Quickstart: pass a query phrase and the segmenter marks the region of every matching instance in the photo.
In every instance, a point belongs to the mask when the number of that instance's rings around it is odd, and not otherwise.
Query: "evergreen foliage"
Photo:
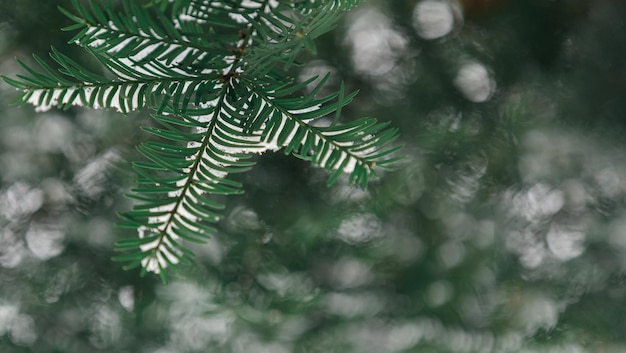
[[[113,260],[127,262],[126,268],[142,267],[142,274],[153,271],[167,281],[165,269],[189,262],[193,255],[182,242],[204,242],[216,230],[210,225],[220,220],[222,205],[211,196],[241,194],[241,185],[229,175],[246,172],[253,166],[252,155],[280,150],[330,171],[330,185],[343,173],[348,173],[351,183],[364,188],[377,169],[386,170],[395,160],[397,130],[368,117],[340,125],[342,107],[350,103],[356,93],[346,93],[342,84],[336,93],[322,97],[318,94],[329,77],[313,77],[301,83],[285,74],[296,62],[297,54],[303,50],[315,51],[313,40],[332,29],[341,15],[358,4],[359,0],[277,0],[153,0],[145,3],[129,0],[105,2],[73,0],[74,10],[60,10],[75,23],[63,29],[77,32],[71,41],[80,46],[100,62],[109,72],[102,74],[92,71],[52,47],[50,55],[56,67],[35,56],[38,69],[19,61],[26,74],[2,78],[21,92],[16,102],[33,104],[38,111],[76,106],[111,109],[124,113],[148,108],[159,127],[143,128],[158,139],[140,144],[137,148],[148,160],[133,163],[139,177],[137,188],[128,196],[139,201],[132,210],[123,214],[122,226],[137,229],[138,237],[117,242],[116,248],[122,253]]]

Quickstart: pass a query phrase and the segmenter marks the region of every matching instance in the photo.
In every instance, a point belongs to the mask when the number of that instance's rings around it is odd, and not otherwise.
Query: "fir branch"
[[[128,244],[135,244],[135,249],[114,259],[120,261],[131,261],[129,268],[141,265],[144,270],[165,276],[164,270],[171,265],[177,265],[182,257],[189,258],[191,254],[183,250],[179,240],[195,242],[206,240],[215,228],[203,226],[203,222],[216,222],[220,219],[216,211],[224,207],[206,197],[211,194],[229,195],[242,193],[240,184],[227,178],[228,174],[245,172],[253,166],[253,162],[247,161],[253,153],[262,153],[273,148],[262,141],[260,134],[245,134],[242,127],[247,115],[253,113],[237,94],[230,94],[234,87],[227,81],[222,87],[215,102],[208,108],[190,112],[182,117],[185,123],[181,124],[167,115],[155,117],[165,129],[148,129],[152,134],[182,143],[191,140],[183,149],[160,144],[146,143],[139,146],[139,151],[151,160],[153,164],[136,164],[140,174],[147,176],[144,182],[146,189],[134,190],[143,202],[132,211],[123,215],[138,232],[139,240],[133,243],[123,242],[117,250],[128,250]],[[149,170],[156,170],[172,173],[176,176],[165,183],[163,179],[151,178]],[[183,133],[174,124],[196,127],[194,133]],[[150,197],[140,196],[147,193],[154,195]],[[151,239],[147,243],[142,239]]]
[[[122,13],[110,3],[82,2],[73,0],[75,12],[61,10],[75,23],[64,29],[79,31],[71,41],[81,46],[115,75],[114,79],[93,72],[53,48],[50,56],[59,67],[54,68],[38,57],[33,57],[41,70],[36,70],[20,61],[27,74],[3,79],[21,92],[16,102],[33,104],[38,110],[76,106],[113,109],[124,113],[145,108],[150,109],[159,126],[142,128],[159,139],[140,144],[137,148],[147,160],[134,163],[139,185],[127,196],[138,201],[131,211],[124,213],[121,226],[135,229],[138,237],[117,242],[116,249],[122,253],[113,260],[127,262],[125,268],[142,267],[142,273],[155,272],[167,281],[166,270],[191,261],[193,253],[184,246],[184,242],[204,242],[215,232],[224,204],[214,201],[213,195],[241,194],[241,184],[229,176],[247,171],[254,165],[251,155],[280,150],[330,171],[329,185],[343,173],[349,174],[351,183],[364,187],[377,170],[386,169],[395,161],[397,130],[373,119],[360,119],[341,125],[342,108],[351,102],[357,92],[346,94],[343,84],[336,93],[317,98],[329,75],[322,78],[305,96],[297,94],[314,82],[316,77],[297,84],[279,71],[292,65],[301,49],[315,50],[312,40],[332,29],[341,15],[359,2],[355,0],[311,1],[240,0],[234,1],[186,0],[153,0],[142,6],[131,0],[121,0]]]
[[[391,156],[402,146],[389,146],[397,137],[397,129],[385,129],[389,123],[379,123],[374,119],[360,119],[344,125],[332,125],[325,127],[311,125],[316,120],[321,119],[340,111],[342,107],[350,103],[357,92],[343,96],[343,85],[339,92],[320,99],[314,99],[315,93],[325,80],[323,80],[309,96],[297,98],[286,98],[278,99],[258,90],[251,83],[251,88],[268,109],[262,116],[268,119],[260,123],[255,121],[253,125],[260,125],[259,129],[263,141],[271,146],[284,147],[284,152],[310,162],[333,173],[327,184],[332,185],[342,172],[350,174],[350,182],[365,188],[370,177],[375,175],[374,166],[385,168],[399,158]]]

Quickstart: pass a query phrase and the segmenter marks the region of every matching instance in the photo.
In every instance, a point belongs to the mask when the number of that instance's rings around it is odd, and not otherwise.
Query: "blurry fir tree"
[[[146,140],[129,125],[150,127],[159,122],[138,112],[129,120],[112,110],[72,109],[38,114],[8,106],[16,91],[0,84],[0,137],[0,352],[173,352],[272,352],[403,353],[410,352],[585,353],[626,351],[624,334],[626,201],[623,122],[624,25],[624,2],[619,0],[489,0],[370,0],[348,14],[333,34],[318,38],[316,59],[301,66],[301,82],[320,73],[336,70],[319,93],[340,87],[333,79],[339,72],[348,92],[358,87],[361,93],[342,109],[342,121],[361,116],[389,116],[400,130],[406,164],[369,185],[367,191],[350,187],[347,173],[327,188],[327,173],[307,162],[281,153],[265,154],[250,171],[241,175],[243,195],[217,199],[226,205],[219,228],[205,246],[193,247],[197,265],[171,277],[167,286],[110,264],[111,244],[119,233],[136,234],[136,230],[113,230],[114,210],[127,209],[126,180],[80,176],[112,148],[125,157],[133,155],[125,147]],[[17,11],[0,11],[0,34],[10,39],[0,61],[2,73],[18,72],[13,56],[27,58],[33,51],[45,53],[40,34],[50,30],[49,41],[78,62],[95,63],[63,44],[69,32],[54,32],[67,17],[56,18],[39,0],[0,1],[0,8]],[[461,3],[467,6],[450,33],[437,39],[424,39],[416,30],[415,9],[437,10]],[[460,66],[468,61],[481,63],[498,87],[483,102],[470,101],[454,82]],[[101,195],[84,204],[83,180],[97,186]],[[56,245],[57,255],[43,259],[33,254],[38,245]],[[56,129],[69,131],[57,151],[49,148]],[[42,226],[53,227],[60,238],[48,237]],[[6,35],[8,21],[18,30]],[[36,209],[37,194],[43,203]],[[65,7],[70,0],[56,0]],[[89,71],[100,72],[96,64]]]

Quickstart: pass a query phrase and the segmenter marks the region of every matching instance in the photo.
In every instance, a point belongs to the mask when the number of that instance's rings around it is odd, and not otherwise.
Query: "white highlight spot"
[[[488,100],[495,90],[496,84],[485,66],[476,62],[471,62],[462,66],[458,72],[454,82],[455,85],[467,99],[473,102],[483,102]]]
[[[21,182],[18,182],[11,185],[0,194],[0,215],[8,219],[13,219],[19,217],[26,217],[37,211],[43,204],[44,200],[44,192],[40,189]]]
[[[427,0],[418,3],[415,7],[413,13],[413,25],[417,32],[422,38],[430,40],[439,38],[444,36],[451,32],[454,26],[454,16],[452,8],[448,2],[433,0]]]
[[[0,305],[0,338],[7,333],[12,342],[18,345],[30,346],[37,340],[37,334],[35,328],[34,320],[29,316],[20,312],[19,308],[15,305],[7,304],[9,305]]]
[[[583,243],[585,239],[585,234],[579,231],[572,231],[558,227],[552,227],[547,235],[547,243],[550,250],[558,259],[566,261],[577,257],[583,253],[585,249]]]
[[[40,259],[45,260],[49,259],[58,255],[63,251],[64,247],[63,243],[64,235],[61,231],[49,229],[34,225],[29,228],[26,234],[26,240],[28,247],[34,255]]]
[[[134,308],[135,301],[134,300],[134,287],[129,285],[130,286],[125,286],[119,289],[118,298],[118,299],[120,303],[127,311],[132,312]]]
[[[373,10],[366,10],[356,13],[358,16],[350,26],[347,33],[345,42],[351,49],[352,53],[351,57],[356,70],[368,76],[380,77],[395,72],[398,64],[397,63],[406,53],[409,43],[408,38],[400,32],[393,28],[391,19],[380,12]]]
[[[27,254],[27,251],[24,246],[23,242],[19,240],[11,231],[5,228],[4,230],[0,230],[0,267],[9,268],[14,268],[20,265],[20,264]],[[0,315],[1,318],[1,312]]]

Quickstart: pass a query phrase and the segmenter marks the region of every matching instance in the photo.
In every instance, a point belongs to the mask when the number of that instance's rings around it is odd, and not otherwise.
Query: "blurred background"
[[[175,275],[167,287],[152,275],[141,279],[137,271],[126,272],[110,260],[113,242],[133,234],[115,227],[116,213],[132,207],[123,195],[135,182],[129,163],[139,157],[133,146],[148,138],[138,127],[149,122],[146,112],[124,116],[110,112],[76,109],[36,113],[31,106],[10,106],[18,92],[0,83],[0,352],[76,353],[93,352],[183,353],[187,352],[318,353],[471,352],[626,352],[626,82],[626,2],[619,0],[370,0],[346,16],[335,31],[318,40],[319,56],[305,55],[298,77],[333,72],[328,89],[337,89],[341,81],[361,94],[344,111],[346,121],[363,116],[377,117],[399,128],[406,157],[396,172],[381,174],[366,191],[348,187],[346,178],[327,189],[327,173],[282,154],[260,156],[257,166],[243,178],[246,194],[226,199],[227,209],[217,235],[205,246],[194,246],[198,262]],[[20,72],[15,57],[28,61],[32,52],[45,57],[51,45],[89,64],[79,47],[65,44],[73,34],[58,30],[71,23],[55,7],[71,7],[69,0],[0,0],[0,73],[10,76]]]

